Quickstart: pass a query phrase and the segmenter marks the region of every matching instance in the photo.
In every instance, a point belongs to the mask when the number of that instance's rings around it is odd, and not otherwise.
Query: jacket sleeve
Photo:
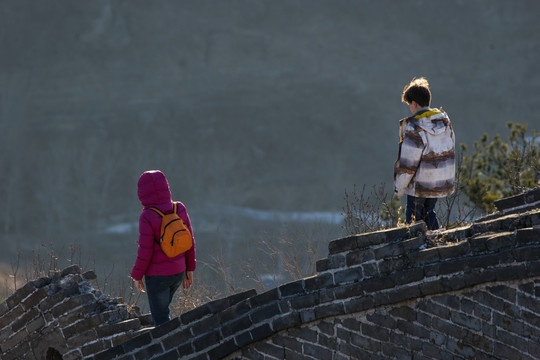
[[[183,204],[179,203],[179,215],[183,220],[188,228],[191,234],[192,240],[192,248],[185,252],[186,271],[194,271],[196,268],[196,244],[194,235],[192,227],[188,213],[186,208]]]
[[[154,232],[152,228],[150,220],[145,216],[145,212],[143,211],[140,216],[139,221],[139,237],[138,242],[137,257],[131,273],[131,277],[136,280],[141,280],[145,274],[151,262],[153,256],[154,242]]]
[[[394,192],[397,196],[401,196],[405,194],[405,190],[409,186],[415,175],[419,165],[425,145],[424,139],[421,133],[415,130],[413,125],[407,125],[403,132],[403,139],[400,146],[399,155],[394,168]]]

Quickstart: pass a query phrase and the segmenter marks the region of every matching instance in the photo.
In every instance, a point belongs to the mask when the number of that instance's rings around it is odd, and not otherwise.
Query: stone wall
[[[317,275],[289,283],[259,294],[252,290],[206,304],[155,328],[144,328],[142,318],[116,303],[112,308],[118,316],[107,324],[107,313],[95,309],[104,299],[88,287],[85,273],[81,276],[68,269],[57,278],[78,279],[63,288],[53,279],[41,279],[22,288],[0,306],[0,332],[2,359],[13,359],[24,353],[39,359],[51,358],[104,360],[167,359],[347,359],[367,358],[428,359],[434,358],[451,359],[540,359],[540,206],[540,188],[509,201],[498,203],[500,211],[465,227],[444,231],[428,232],[424,223],[382,231],[345,237],[330,242],[328,257],[317,262]]]
[[[97,277],[91,270],[81,275],[80,268],[76,265],[55,273],[49,277],[44,277],[30,282],[15,292],[0,305],[0,360],[21,359],[79,359],[122,343],[127,339],[136,335],[151,323],[151,316],[141,316],[136,309],[131,310],[118,299],[113,299],[94,289],[89,282]]]

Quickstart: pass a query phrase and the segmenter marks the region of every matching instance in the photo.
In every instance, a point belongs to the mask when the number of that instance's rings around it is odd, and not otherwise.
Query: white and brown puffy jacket
[[[394,193],[399,196],[406,195],[425,198],[438,198],[448,196],[454,191],[455,173],[455,139],[451,123],[446,113],[437,109],[429,109],[417,113],[414,116],[400,120],[400,141],[398,158],[394,168]]]

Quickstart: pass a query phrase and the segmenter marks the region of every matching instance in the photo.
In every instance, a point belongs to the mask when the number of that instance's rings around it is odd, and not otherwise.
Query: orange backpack
[[[177,213],[177,204],[175,201],[172,213],[165,214],[158,209],[153,207],[150,209],[156,212],[162,217],[160,237],[160,246],[162,250],[168,257],[172,258],[185,252],[192,247],[192,236],[187,226]]]

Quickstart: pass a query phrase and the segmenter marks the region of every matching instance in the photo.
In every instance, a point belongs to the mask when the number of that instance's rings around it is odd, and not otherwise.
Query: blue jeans
[[[416,221],[422,220],[426,223],[428,230],[435,230],[439,228],[439,222],[438,222],[434,208],[438,198],[421,198],[408,195],[407,197],[406,218],[406,223],[409,224],[412,222],[413,214]]]
[[[156,327],[170,319],[169,312],[169,306],[177,289],[178,289],[184,278],[184,272],[175,275],[163,276],[145,276],[146,288],[150,309]]]

